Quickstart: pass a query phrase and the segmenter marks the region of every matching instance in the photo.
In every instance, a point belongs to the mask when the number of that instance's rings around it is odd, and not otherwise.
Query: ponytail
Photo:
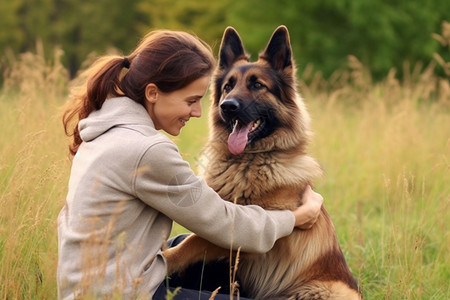
[[[87,117],[92,112],[101,108],[107,97],[124,95],[119,87],[121,74],[124,67],[124,58],[117,56],[106,56],[99,59],[89,68],[80,75],[80,78],[86,78],[85,82],[80,86],[73,88],[70,100],[66,107],[63,117],[63,123],[66,135],[74,137],[69,147],[69,151],[71,156],[75,155],[82,141],[80,135],[78,127],[79,121]]]

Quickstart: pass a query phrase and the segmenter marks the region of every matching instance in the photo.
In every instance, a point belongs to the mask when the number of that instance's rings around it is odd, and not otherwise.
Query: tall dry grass
[[[449,213],[450,191],[450,91],[448,78],[435,77],[434,68],[448,68],[448,62],[439,61],[425,66],[405,66],[406,78],[398,81],[393,70],[383,82],[372,82],[369,72],[354,58],[350,58],[348,69],[337,72],[334,77],[326,81],[311,72],[302,74],[300,87],[312,117],[315,136],[310,152],[322,163],[326,175],[314,188],[325,197],[325,203],[335,224],[341,245],[353,272],[358,279],[367,299],[450,299],[450,217]],[[69,81],[67,72],[59,62],[59,51],[53,59],[44,59],[43,51],[39,46],[36,54],[28,53],[18,57],[8,56],[9,67],[0,96],[0,281],[0,299],[56,299],[57,250],[56,217],[64,202],[70,165],[67,154],[66,140],[60,120],[60,108],[65,100]],[[206,111],[208,104],[205,100],[203,119],[191,120],[176,142],[194,169],[202,147],[207,138]]]
[[[0,151],[0,291],[0,299],[56,299],[56,290],[55,269],[57,258],[56,217],[65,196],[69,164],[66,153],[66,143],[58,113],[65,96],[68,79],[67,71],[59,62],[61,53],[57,51],[54,58],[49,60],[44,59],[43,50],[38,43],[37,54],[27,53],[17,57],[9,56],[9,67],[5,75],[4,84],[0,94],[0,126],[1,130]]]
[[[362,76],[352,81],[329,93],[312,92],[308,101],[316,134],[312,151],[323,165],[326,175],[316,188],[324,195],[326,205],[336,226],[339,238],[347,258],[368,299],[447,299],[450,295],[449,283],[450,277],[450,238],[448,229],[450,224],[449,206],[450,198],[450,95],[448,88],[448,80],[434,78],[426,69],[415,78],[403,83],[388,77],[384,83],[372,84],[359,67],[351,71]]]

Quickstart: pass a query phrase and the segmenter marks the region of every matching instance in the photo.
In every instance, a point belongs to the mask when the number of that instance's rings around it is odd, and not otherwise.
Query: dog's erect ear
[[[235,62],[239,60],[244,60],[248,61],[248,58],[245,52],[243,44],[241,38],[237,32],[234,28],[229,26],[225,30],[222,40],[219,52],[219,68],[224,69],[228,68]]]
[[[292,56],[292,51],[291,47],[289,34],[288,30],[286,26],[282,25],[277,28],[272,35],[272,36],[264,51],[259,55],[259,58],[268,61],[272,67],[277,70],[282,70],[285,68],[293,65]]]

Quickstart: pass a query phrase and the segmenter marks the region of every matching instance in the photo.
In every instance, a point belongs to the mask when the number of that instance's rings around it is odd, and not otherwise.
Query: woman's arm
[[[176,222],[209,241],[222,247],[228,248],[232,242],[234,248],[241,247],[243,251],[264,253],[271,249],[277,239],[289,235],[295,226],[306,228],[312,224],[317,215],[315,209],[318,205],[316,197],[311,197],[311,191],[307,192],[306,207],[292,212],[287,210],[267,211],[256,205],[240,206],[221,199],[219,195],[208,186],[205,181],[194,174],[188,163],[183,160],[175,144],[169,141],[165,141],[151,146],[142,157],[136,176],[135,187],[136,195],[150,206],[164,214]]]

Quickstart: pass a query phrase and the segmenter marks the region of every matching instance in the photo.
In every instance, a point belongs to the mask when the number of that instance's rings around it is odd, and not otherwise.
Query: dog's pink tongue
[[[248,140],[248,134],[254,122],[250,122],[250,123],[246,125],[241,125],[238,120],[234,127],[232,132],[229,136],[228,141],[228,148],[231,153],[235,155],[241,154],[244,150]]]

